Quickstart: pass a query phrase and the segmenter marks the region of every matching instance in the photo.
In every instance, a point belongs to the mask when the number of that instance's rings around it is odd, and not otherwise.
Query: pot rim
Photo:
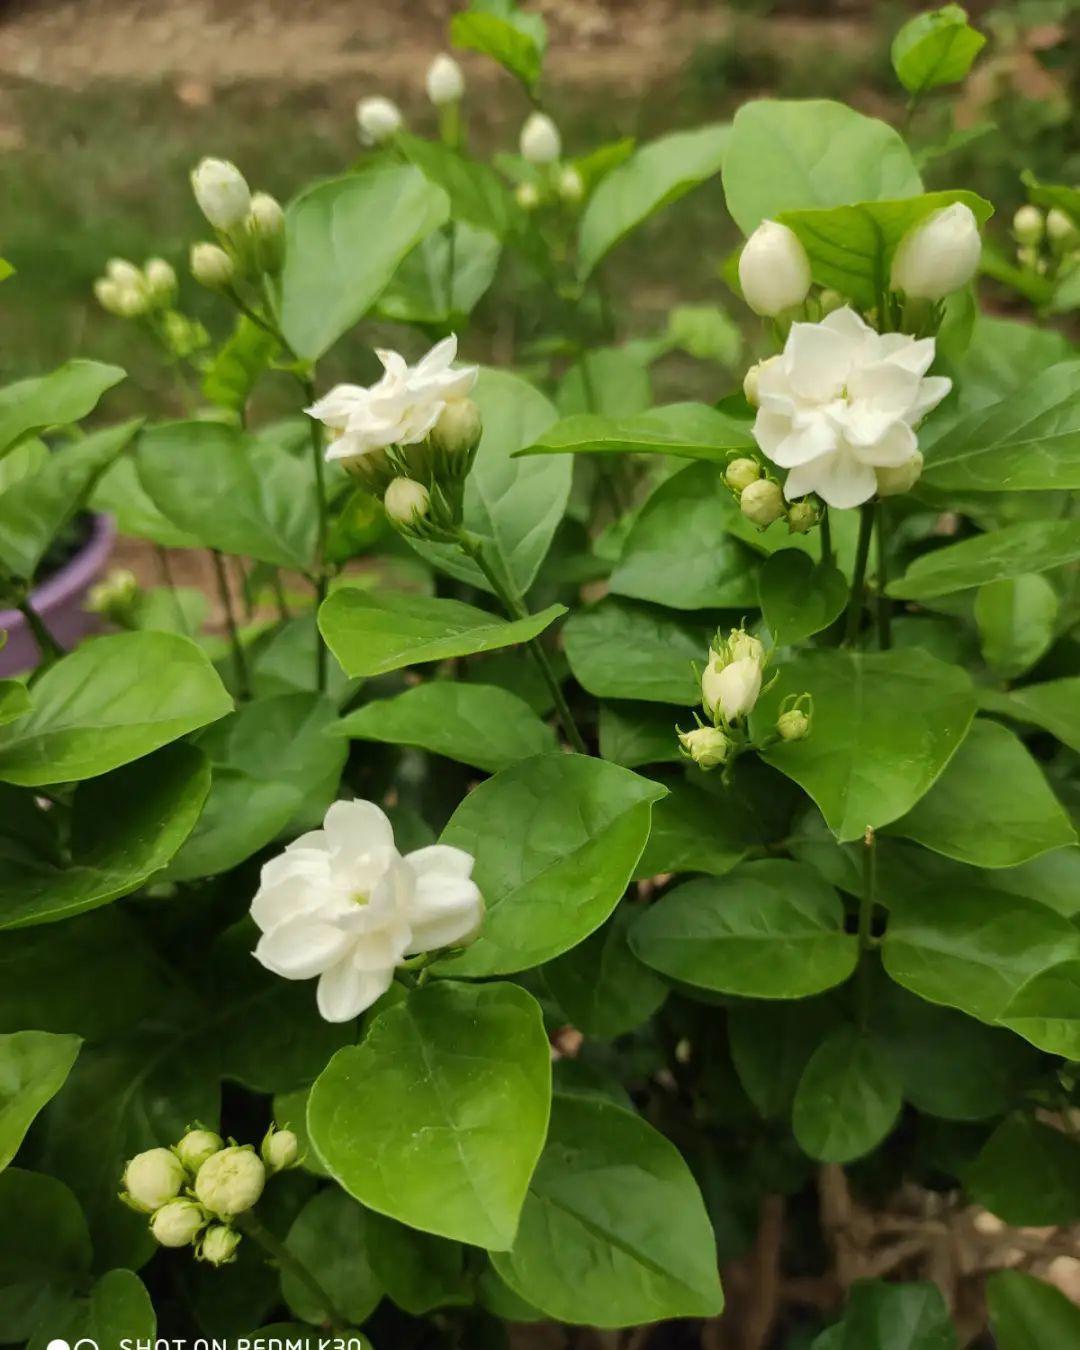
[[[32,590],[31,600],[37,612],[46,617],[87,589],[101,571],[109,557],[116,535],[116,529],[111,517],[94,513],[89,537],[70,559],[43,583]],[[16,609],[0,610],[0,629],[10,630],[24,625],[23,615]]]

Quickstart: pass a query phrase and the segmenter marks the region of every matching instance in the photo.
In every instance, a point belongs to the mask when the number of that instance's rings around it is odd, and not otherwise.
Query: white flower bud
[[[527,119],[522,128],[519,140],[520,153],[527,162],[534,165],[547,165],[558,160],[561,153],[561,139],[559,131],[553,120],[542,112],[534,111]]]
[[[729,754],[730,743],[723,731],[712,727],[700,727],[688,732],[678,731],[679,741],[685,753],[702,769],[711,769],[723,763]]]
[[[793,708],[781,714],[777,721],[777,730],[782,739],[789,741],[800,740],[807,735],[810,725],[809,719],[805,713],[799,709]]]
[[[275,273],[281,270],[285,254],[285,221],[283,209],[278,201],[268,193],[258,192],[252,198],[251,209],[247,219],[247,229],[253,244],[257,264],[263,271]]]
[[[570,204],[578,203],[583,199],[585,192],[585,183],[580,173],[573,165],[567,165],[559,174],[557,182],[557,192],[562,200]]]
[[[714,718],[718,713],[725,721],[730,722],[749,715],[755,705],[760,692],[762,680],[762,667],[759,661],[749,656],[732,661],[716,672],[710,684],[710,691],[714,696],[712,706],[704,704]]]
[[[201,1206],[190,1199],[173,1199],[154,1213],[150,1226],[152,1235],[160,1245],[170,1248],[180,1248],[191,1244],[206,1223],[206,1216]]]
[[[966,285],[976,272],[981,254],[981,240],[977,221],[969,207],[962,203],[955,203],[936,212],[906,233],[893,256],[890,287],[910,298],[937,301]]]
[[[249,1146],[230,1146],[214,1154],[201,1166],[195,1180],[195,1192],[198,1199],[206,1209],[221,1217],[230,1217],[250,1209],[260,1199],[266,1180],[265,1165]]]
[[[386,490],[383,504],[388,518],[396,525],[407,526],[415,524],[427,516],[430,509],[430,496],[428,490],[423,484],[407,478],[398,477],[391,481]]]
[[[398,132],[403,125],[403,117],[399,108],[394,102],[384,96],[371,96],[360,100],[356,106],[356,115],[361,141],[367,145],[381,145]]]
[[[1071,217],[1064,211],[1054,206],[1048,213],[1046,219],[1046,233],[1052,244],[1060,246],[1070,243],[1080,237],[1080,232]]]
[[[224,1148],[224,1142],[221,1136],[211,1131],[196,1128],[189,1131],[184,1135],[176,1146],[176,1155],[188,1170],[194,1174],[214,1154]]]
[[[107,261],[105,272],[106,277],[121,287],[127,288],[131,287],[142,288],[145,283],[144,275],[139,268],[128,260],[117,258]]]
[[[272,1175],[295,1165],[299,1158],[299,1142],[295,1133],[287,1128],[279,1129],[271,1126],[262,1142],[260,1151],[262,1159],[268,1171]]]
[[[129,1161],[125,1169],[123,1180],[127,1201],[133,1208],[149,1213],[157,1210],[178,1195],[185,1181],[185,1174],[181,1163],[168,1148],[154,1148],[138,1154]]]
[[[918,482],[923,469],[924,459],[921,452],[916,451],[911,458],[899,466],[875,467],[878,497],[886,497],[906,493]]]
[[[467,454],[476,448],[480,440],[483,428],[480,409],[476,402],[468,397],[449,400],[430,434],[430,439],[435,446],[450,455]]]
[[[429,99],[434,105],[439,106],[459,101],[465,92],[464,76],[460,66],[452,57],[445,53],[440,53],[433,60],[428,68],[425,79],[426,92]]]
[[[724,474],[725,483],[736,492],[741,492],[761,477],[761,468],[754,459],[747,457],[734,459],[727,467]]]
[[[760,528],[766,528],[783,515],[785,510],[782,491],[779,484],[771,480],[760,478],[742,490],[739,500],[740,509],[749,520]]]
[[[168,301],[176,294],[177,280],[175,269],[164,259],[155,257],[147,260],[144,269],[145,281],[152,297],[158,301]]]
[[[1045,222],[1043,214],[1038,207],[1032,204],[1025,204],[1018,209],[1013,218],[1013,233],[1018,242],[1024,245],[1037,245],[1042,239],[1045,229]]]
[[[140,288],[122,285],[105,276],[95,280],[93,290],[99,304],[109,313],[122,318],[136,318],[144,312],[146,301],[145,292]]]
[[[231,284],[235,271],[234,263],[225,250],[215,244],[203,242],[192,245],[190,256],[190,267],[193,276],[198,283],[211,290],[223,290]]]
[[[818,523],[819,517],[817,509],[811,502],[803,500],[793,503],[788,510],[788,529],[791,534],[803,534],[808,532]]]
[[[764,664],[765,654],[764,647],[761,641],[741,628],[731,630],[727,643],[727,652],[729,661],[737,661],[747,659],[756,661],[760,665]]]
[[[196,1250],[196,1258],[214,1266],[220,1266],[231,1263],[235,1258],[235,1254],[241,1240],[241,1235],[231,1228],[221,1225],[211,1225],[205,1232]]]
[[[539,207],[541,200],[541,195],[537,185],[530,181],[526,181],[517,185],[514,196],[518,204],[523,210],[531,212]]]
[[[245,178],[236,166],[229,162],[213,158],[204,158],[191,173],[191,183],[198,206],[209,223],[217,229],[227,231],[241,225],[247,216],[251,206],[251,194]]]
[[[799,239],[787,226],[765,219],[749,237],[740,255],[738,273],[743,297],[754,312],[763,316],[775,316],[805,301],[811,285],[811,275],[809,259]]]

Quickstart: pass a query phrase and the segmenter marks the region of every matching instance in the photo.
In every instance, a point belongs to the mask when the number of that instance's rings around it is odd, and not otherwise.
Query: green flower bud
[[[584,181],[579,171],[574,166],[565,166],[559,174],[557,182],[557,190],[561,199],[568,204],[574,204],[579,202],[583,199],[585,192]]]
[[[160,1245],[170,1248],[184,1247],[193,1241],[206,1223],[206,1216],[201,1206],[190,1199],[173,1199],[154,1213],[150,1226],[152,1235]]]
[[[430,434],[430,439],[435,448],[449,455],[467,455],[478,447],[483,429],[481,411],[473,399],[465,397],[451,400],[447,403]]]
[[[921,452],[915,451],[911,458],[900,466],[882,467],[875,467],[878,496],[885,497],[902,494],[909,491],[920,478],[924,461]]]
[[[537,185],[530,181],[526,181],[519,184],[515,190],[515,198],[519,206],[525,211],[532,212],[539,207],[541,200],[541,195]]]
[[[136,265],[125,259],[113,258],[107,262],[105,272],[106,277],[123,288],[133,287],[141,289],[145,286],[145,278],[142,272]]]
[[[776,726],[779,734],[785,741],[794,741],[802,739],[808,734],[810,727],[810,721],[806,714],[798,708],[793,708],[779,715]]]
[[[234,263],[225,250],[216,244],[201,242],[192,246],[190,257],[191,272],[197,282],[208,289],[218,291],[226,289],[233,281],[235,270]]]
[[[261,270],[271,273],[279,272],[284,263],[285,251],[285,221],[282,207],[274,197],[264,192],[258,192],[252,198],[250,212],[247,219],[247,227],[252,243],[257,264]]]
[[[383,503],[387,516],[395,526],[406,527],[417,524],[430,513],[430,494],[424,485],[411,479],[400,477],[390,482],[386,490]]]
[[[221,1266],[235,1261],[235,1254],[241,1240],[241,1235],[232,1229],[222,1225],[213,1225],[207,1228],[196,1250],[196,1258],[215,1266]]]
[[[700,727],[687,732],[679,731],[678,735],[681,746],[685,754],[703,769],[708,770],[721,764],[726,760],[731,744],[722,730],[710,727]]]
[[[221,1136],[211,1131],[197,1128],[187,1132],[176,1146],[175,1153],[187,1169],[195,1174],[209,1158],[225,1146]]]
[[[763,530],[786,513],[782,492],[778,483],[767,479],[758,479],[742,490],[739,500],[740,507],[744,515],[753,523]]]
[[[791,504],[788,513],[788,524],[789,532],[795,534],[801,534],[809,532],[818,522],[819,514],[813,503],[805,500]]]
[[[1046,220],[1046,233],[1052,244],[1057,248],[1073,242],[1080,236],[1080,232],[1070,216],[1060,208],[1054,207],[1048,212]]]
[[[148,1213],[154,1212],[178,1195],[185,1181],[185,1174],[181,1163],[168,1148],[154,1148],[136,1155],[127,1164],[123,1179],[126,1201],[135,1209]]]
[[[217,1216],[227,1218],[246,1211],[257,1203],[265,1186],[266,1170],[263,1163],[250,1146],[230,1146],[212,1155],[201,1167],[195,1179],[195,1193],[202,1205]]]
[[[753,482],[757,481],[761,476],[761,470],[758,464],[754,459],[747,457],[734,459],[726,468],[724,478],[727,485],[735,491],[741,492]]]
[[[1042,213],[1036,205],[1026,204],[1018,209],[1013,218],[1013,233],[1018,242],[1023,245],[1037,245],[1042,239],[1045,229],[1045,221]]]
[[[148,260],[144,267],[144,275],[151,297],[158,303],[168,303],[176,293],[177,281],[175,270],[165,259],[155,257]]]
[[[299,1159],[299,1142],[295,1133],[287,1128],[279,1129],[271,1126],[262,1142],[261,1151],[262,1160],[271,1175],[296,1165]]]

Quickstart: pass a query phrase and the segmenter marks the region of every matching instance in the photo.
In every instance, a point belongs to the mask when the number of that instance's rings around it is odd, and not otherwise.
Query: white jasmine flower
[[[244,223],[251,206],[251,195],[247,182],[238,168],[230,162],[212,158],[204,158],[191,173],[191,183],[198,206],[211,225],[220,230],[227,231]]]
[[[344,460],[360,457],[389,446],[415,444],[427,438],[449,402],[467,397],[477,380],[477,366],[451,368],[457,352],[457,336],[449,335],[429,351],[415,366],[410,367],[398,352],[377,350],[385,374],[371,387],[339,384],[305,411],[325,424],[334,436],[326,454],[327,460]]]
[[[906,233],[893,256],[890,287],[912,298],[936,301],[966,285],[975,273],[981,256],[981,241],[977,220],[969,207],[959,202],[938,211]]]
[[[360,100],[356,106],[356,115],[361,141],[367,145],[380,145],[394,135],[403,126],[403,116],[397,105],[391,100],[382,96],[371,96]]]
[[[744,299],[757,315],[774,316],[803,303],[810,289],[811,273],[809,259],[799,239],[790,228],[771,220],[764,220],[749,237],[740,255],[738,269],[739,280]]]
[[[904,466],[919,453],[914,427],[950,392],[950,379],[925,375],[935,356],[934,338],[917,339],[898,333],[878,334],[847,306],[816,324],[794,323],[780,358],[759,372],[760,404],[753,430],[758,444],[768,459],[789,471],[783,490],[789,501],[815,491],[828,505],[850,509],[870,499],[877,489],[876,469]]]
[[[557,161],[561,153],[561,136],[555,123],[548,115],[535,110],[528,117],[521,130],[519,141],[520,153],[525,160],[534,165],[545,165]]]
[[[445,53],[440,53],[432,61],[427,71],[425,79],[426,91],[429,99],[434,105],[439,106],[458,101],[463,97],[465,90],[464,76],[460,66],[452,57]]]
[[[752,657],[742,657],[720,666],[713,653],[702,681],[703,703],[712,717],[719,715],[726,722],[735,721],[749,714],[757,702],[762,682],[762,664]]]
[[[288,979],[318,978],[317,1004],[323,1017],[332,1022],[349,1021],[375,1002],[391,985],[395,968],[408,956],[464,943],[475,937],[483,917],[483,901],[471,876],[473,858],[462,850],[437,844],[402,856],[395,847],[392,826],[383,812],[369,801],[337,802],[328,809],[322,829],[305,834],[264,867],[250,912],[263,934],[254,955],[266,968]]]

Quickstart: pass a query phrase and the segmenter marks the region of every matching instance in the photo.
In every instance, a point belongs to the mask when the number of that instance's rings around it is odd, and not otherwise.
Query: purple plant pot
[[[62,647],[69,649],[99,624],[96,617],[83,609],[86,593],[103,572],[115,540],[115,526],[106,516],[94,516],[89,539],[68,562],[31,593],[33,606]],[[17,609],[0,610],[0,630],[7,630],[7,642],[0,650],[0,676],[12,676],[34,667],[40,659],[36,642],[21,613]]]

